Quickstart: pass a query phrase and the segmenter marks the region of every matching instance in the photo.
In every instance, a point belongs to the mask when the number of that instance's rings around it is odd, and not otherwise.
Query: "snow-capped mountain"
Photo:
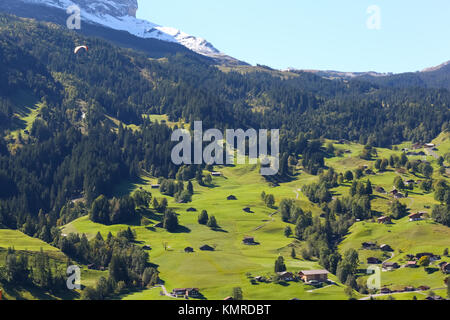
[[[65,10],[71,6],[76,5],[81,9],[81,15],[82,23],[98,24],[116,30],[126,31],[133,35],[143,38],[151,38],[169,42],[178,43],[195,52],[210,57],[220,59],[233,59],[217,50],[211,43],[202,38],[192,36],[174,28],[161,26],[148,21],[136,18],[136,13],[138,9],[138,5],[137,0],[19,0],[24,2],[49,6]]]

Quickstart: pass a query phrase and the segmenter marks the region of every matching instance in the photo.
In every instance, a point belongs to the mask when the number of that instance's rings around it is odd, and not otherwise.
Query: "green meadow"
[[[306,261],[300,257],[303,243],[293,238],[286,238],[283,231],[288,224],[282,222],[276,207],[268,208],[261,199],[261,193],[274,194],[277,206],[283,198],[294,199],[304,210],[320,216],[321,208],[311,202],[299,191],[304,185],[317,181],[318,177],[307,174],[298,167],[292,180],[273,188],[259,173],[259,166],[247,164],[235,166],[216,166],[214,170],[222,172],[222,176],[213,178],[213,186],[203,187],[193,181],[195,194],[191,203],[184,204],[176,203],[173,198],[162,195],[158,189],[152,189],[151,185],[157,183],[157,178],[145,175],[138,181],[126,181],[116,186],[115,194],[120,197],[140,189],[146,190],[159,199],[166,197],[170,207],[177,212],[180,226],[177,232],[169,233],[164,229],[155,227],[163,217],[151,210],[140,211],[151,223],[145,226],[138,221],[129,226],[136,232],[136,244],[150,246],[150,262],[157,265],[163,285],[168,291],[181,287],[198,287],[206,299],[223,299],[232,294],[233,287],[241,287],[245,299],[253,300],[262,299],[286,300],[296,298],[306,300],[349,299],[344,292],[345,286],[333,275],[329,276],[336,284],[317,289],[302,282],[252,284],[250,280],[255,276],[274,276],[274,262],[280,254],[284,257],[288,271],[295,272],[302,270],[321,269],[317,261]],[[440,255],[450,244],[450,228],[433,222],[428,216],[424,221],[410,222],[407,217],[388,225],[381,225],[373,221],[362,221],[353,225],[339,247],[341,253],[350,248],[358,250],[361,266],[365,269],[367,257],[376,257],[383,261],[389,259],[404,265],[406,255],[429,251]],[[428,272],[422,267],[415,269],[402,268],[395,271],[382,273],[382,285],[395,289],[411,286],[429,285],[438,294],[443,287],[444,276],[440,271]],[[359,159],[364,146],[355,143],[335,144],[335,149],[350,150],[341,157],[326,158],[326,166],[342,172],[364,166],[373,168],[376,157],[370,161]],[[28,237],[18,231],[0,230],[0,247],[6,248],[12,245],[18,250],[40,251],[40,249],[64,256],[60,251],[39,240]],[[130,225],[116,225],[108,226],[91,222],[86,215],[62,227],[62,233],[83,233],[92,239],[99,231],[105,238],[109,232],[116,234]],[[411,212],[426,211],[430,215],[432,205],[437,204],[432,193],[425,193],[416,186],[409,194],[409,198],[402,199]],[[364,176],[363,181],[370,179],[374,187],[380,186],[388,191],[392,189],[394,178],[400,175],[405,179],[421,179],[422,177],[400,172],[390,168],[386,171]],[[162,288],[157,287],[123,294],[119,299],[142,300],[175,299],[161,295]],[[388,213],[391,196],[375,193],[372,202],[372,209],[380,215]],[[198,215],[203,209],[217,218],[220,229],[215,231],[197,222]],[[82,284],[93,287],[100,276],[107,276],[107,272],[89,270],[83,265]],[[362,250],[361,243],[367,241],[390,245],[394,250],[393,255],[377,251]],[[394,293],[395,299],[425,299],[427,292],[417,293]],[[333,190],[335,196],[347,196],[351,183],[345,183]],[[400,155],[400,151],[378,148],[378,157],[387,158],[392,154]],[[449,180],[446,176],[439,176],[436,158],[427,157],[435,169],[434,177]],[[260,244],[255,246],[244,245],[242,241],[245,236],[252,236]],[[215,248],[214,252],[205,252],[198,249],[205,244]],[[439,136],[441,146],[448,148],[448,139]],[[195,252],[190,254],[183,252],[186,247],[193,247]],[[151,116],[153,121],[167,120],[167,118]],[[292,247],[296,250],[297,258],[291,258]],[[226,200],[229,195],[234,195],[238,200]],[[354,297],[360,299],[366,297],[355,292]],[[188,208],[195,208],[197,212],[188,212]],[[243,209],[248,207],[252,211],[248,214]],[[377,299],[386,299],[388,296],[381,296]],[[450,150],[441,150],[444,154]]]
[[[339,284],[315,290],[306,284],[293,282],[283,285],[273,283],[252,285],[248,277],[273,275],[274,262],[278,255],[283,255],[289,271],[320,268],[317,262],[290,258],[292,246],[299,253],[303,244],[293,239],[284,237],[283,231],[287,224],[281,221],[276,209],[267,208],[259,197],[262,191],[275,195],[276,204],[284,198],[294,198],[304,210],[320,215],[321,209],[310,202],[299,190],[303,185],[316,181],[317,177],[304,173],[299,167],[294,180],[272,187],[258,174],[259,167],[255,165],[243,165],[234,167],[215,167],[224,175],[213,178],[213,187],[201,187],[194,181],[195,192],[192,203],[184,204],[175,203],[173,198],[167,197],[170,206],[179,214],[180,230],[176,233],[169,233],[163,229],[147,226],[134,226],[139,244],[151,246],[150,261],[158,266],[161,278],[168,291],[178,287],[198,287],[206,299],[222,299],[231,294],[233,287],[242,287],[246,299],[346,299],[343,285],[338,283],[336,277],[330,276]],[[354,225],[340,247],[341,253],[350,248],[359,249],[363,241],[373,241],[390,244],[395,250],[393,261],[401,262],[406,253],[430,251],[440,254],[449,245],[450,229],[429,220],[411,223],[405,218],[389,226],[368,222],[360,222]],[[429,276],[423,269],[414,270],[404,269],[383,275],[383,285],[395,286],[420,285],[427,282],[439,287],[444,277],[439,271]],[[368,161],[358,158],[364,147],[354,143],[335,146],[352,152],[342,157],[327,158],[326,164],[341,172],[364,166],[372,168],[375,160]],[[86,233],[90,238],[100,231],[104,237],[109,232],[115,233],[128,227],[124,225],[105,226],[93,223],[85,216],[64,227],[63,232]],[[156,189],[150,189],[157,179],[150,177],[142,177],[141,181],[133,183],[125,182],[117,187],[117,195],[124,195],[140,188],[149,191],[157,198],[165,197]],[[412,211],[437,204],[432,194],[424,194],[417,186],[410,194],[409,198],[403,200]],[[380,186],[390,191],[394,180],[399,173],[391,169],[385,172],[366,176],[362,180],[370,179],[375,186]],[[124,295],[122,299],[172,299],[161,295],[161,288],[153,288]],[[215,216],[221,228],[218,232],[197,223],[198,214],[204,209]],[[387,195],[376,194],[372,203],[374,210],[382,214],[387,212],[391,198]],[[372,256],[385,260],[391,257],[381,251],[373,252],[358,250],[363,267],[367,257]],[[244,236],[252,236],[259,242],[259,246],[248,246],[241,244]],[[347,195],[350,184],[346,183],[334,190],[336,196]],[[378,157],[387,157],[400,152],[386,149],[378,149]],[[205,244],[215,247],[215,252],[202,252],[198,248]],[[148,214],[152,224],[157,224],[161,218],[155,214]],[[189,246],[195,248],[195,253],[189,254],[184,253],[184,248]],[[406,179],[419,179],[408,173],[400,175]],[[226,199],[231,195],[238,197],[234,202]],[[243,212],[244,207],[250,207],[252,213]],[[187,212],[190,207],[197,209],[197,212]]]
[[[283,198],[296,198],[296,190],[303,184],[316,178],[303,173],[294,181],[277,188],[271,188],[258,173],[258,166],[247,165],[239,168],[220,167],[216,169],[222,172],[224,176],[213,178],[214,188],[201,187],[195,183],[194,202],[187,204],[176,204],[172,198],[168,198],[170,206],[178,212],[181,227],[179,233],[169,233],[165,230],[148,226],[132,226],[137,235],[137,241],[143,245],[151,245],[150,261],[158,266],[161,278],[169,291],[177,287],[198,287],[207,299],[222,299],[231,294],[233,287],[242,287],[246,299],[290,299],[294,298],[311,299],[345,299],[342,285],[310,292],[313,288],[302,283],[293,282],[284,285],[266,284],[251,285],[249,277],[273,275],[274,261],[280,254],[284,256],[288,270],[295,272],[305,269],[321,268],[316,262],[290,258],[291,246],[300,250],[301,244],[293,239],[284,237],[283,232],[286,225],[277,215],[276,209],[266,208],[259,196],[263,191],[274,194],[278,202]],[[99,231],[105,237],[110,231],[114,234],[128,227],[124,225],[105,226],[93,223],[85,216],[64,227],[63,233],[73,232],[86,233],[88,237],[93,237]],[[219,231],[214,231],[205,226],[197,224],[198,213],[205,208],[209,214],[215,216],[221,228]],[[157,198],[163,197],[158,191],[152,190],[149,186],[156,181],[146,177],[141,183],[133,184],[133,187],[120,186],[118,192],[142,188],[151,192]],[[155,299],[160,297],[159,290],[155,288],[128,295],[125,299]],[[301,195],[298,201],[305,209],[319,212],[319,209],[311,204]],[[253,236],[260,245],[256,246],[247,246],[241,243],[245,236]],[[215,252],[202,252],[198,248],[205,244],[215,247]],[[191,254],[184,253],[184,247],[194,247],[195,252]],[[157,216],[148,216],[154,224],[160,222]],[[227,201],[229,194],[237,197],[237,201]],[[197,208],[197,212],[186,212],[189,207]],[[242,210],[250,206],[252,213],[247,213]]]

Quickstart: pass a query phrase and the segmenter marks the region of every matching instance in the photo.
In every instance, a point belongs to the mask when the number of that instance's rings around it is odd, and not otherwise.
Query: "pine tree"
[[[292,235],[292,230],[290,226],[286,226],[286,227],[284,231],[284,235],[288,238]]]
[[[366,184],[365,190],[365,194],[370,196],[371,195],[373,194],[373,188],[370,180],[368,180]]]
[[[294,260],[296,257],[296,252],[294,248],[292,248],[291,252],[291,256]]]
[[[281,256],[279,256],[275,262],[275,271],[276,273],[281,272],[283,272],[287,270],[284,262],[284,258]]]
[[[191,181],[189,181],[187,187],[187,191],[188,191],[190,195],[193,195],[194,194],[194,190],[193,185]]]
[[[209,219],[208,214],[206,210],[202,210],[202,212],[200,214],[198,218],[198,222],[199,224],[206,225]]]
[[[345,180],[348,182],[352,181],[354,177],[352,172],[349,170],[345,172],[344,175]]]
[[[179,226],[178,222],[178,218],[176,213],[171,209],[167,209],[165,213],[163,222],[163,226],[166,230],[170,232],[174,232],[178,227]]]
[[[214,229],[218,228],[218,226],[215,216],[210,216],[208,222],[207,221],[207,226],[212,229]]]
[[[239,287],[235,287],[234,289],[233,287],[233,292],[232,296],[234,300],[239,300],[237,301],[243,300],[243,292],[241,288]]]

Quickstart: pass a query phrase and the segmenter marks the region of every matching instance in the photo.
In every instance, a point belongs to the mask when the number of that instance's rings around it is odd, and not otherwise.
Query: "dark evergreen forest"
[[[361,81],[327,80],[311,74],[301,73],[296,76],[282,78],[270,72],[223,72],[208,60],[185,54],[170,55],[162,59],[151,59],[143,53],[117,47],[101,39],[83,36],[54,25],[0,14],[0,224],[12,228],[22,228],[26,223],[35,224],[30,235],[44,235],[62,219],[66,221],[64,206],[72,199],[85,197],[89,206],[99,195],[111,196],[115,185],[125,180],[138,179],[142,172],[172,180],[181,169],[170,162],[170,153],[173,145],[170,141],[171,129],[166,124],[152,122],[143,114],[167,114],[171,121],[203,121],[204,128],[248,128],[281,129],[281,175],[286,174],[285,169],[289,156],[302,156],[306,170],[316,175],[326,155],[319,138],[345,139],[377,147],[387,147],[406,140],[425,143],[450,126],[450,93],[447,89],[408,87],[393,88],[381,83],[377,84]],[[9,133],[23,126],[13,114],[21,112],[20,100],[25,96],[31,97],[42,106],[27,137],[11,138]],[[74,46],[89,45],[89,52],[73,53]],[[141,129],[133,131],[124,125],[136,124]],[[125,124],[115,127],[110,118],[114,118]],[[195,167],[189,178],[193,178],[201,167]],[[86,112],[86,120],[81,119]]]

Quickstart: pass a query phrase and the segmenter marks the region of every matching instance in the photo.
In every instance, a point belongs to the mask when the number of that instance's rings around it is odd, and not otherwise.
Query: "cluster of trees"
[[[407,205],[403,204],[398,200],[395,200],[391,203],[390,208],[390,212],[393,218],[398,220],[408,215],[408,210]]]
[[[134,199],[129,196],[125,196],[118,199],[114,198],[109,200],[104,196],[102,195],[93,201],[89,214],[89,217],[91,221],[98,223],[107,224],[120,224],[132,221],[134,219],[137,217],[135,203]]]
[[[326,210],[330,210],[330,213],[336,215],[341,216],[342,219],[346,219],[350,221],[370,219],[372,216],[372,212],[370,198],[365,195],[362,196],[358,195],[339,198],[332,201],[326,209]]]
[[[85,216],[89,214],[88,209],[85,205],[83,201],[73,202],[74,201],[70,201],[64,206],[63,206],[61,210],[59,215],[60,217],[57,221],[57,226],[62,226],[71,222],[83,216]]]
[[[174,210],[169,208],[167,208],[164,213],[163,222],[163,226],[166,230],[170,232],[174,232],[178,229],[179,225],[178,216]]]
[[[437,205],[433,207],[432,214],[432,218],[437,222],[450,227],[450,186],[443,180],[439,180],[435,185],[435,199],[441,203],[441,205]]]
[[[344,254],[344,255],[337,265],[336,274],[340,281],[348,287],[354,289],[359,290],[358,284],[357,284],[355,276],[357,272],[359,263],[359,257],[357,251],[353,249],[348,249]]]
[[[109,272],[109,279],[100,279],[97,284],[97,288],[86,288],[83,292],[84,299],[104,299],[111,295],[116,294],[127,288],[142,288],[148,285],[155,285],[158,281],[158,271],[148,263],[149,259],[148,253],[138,246],[133,243],[135,235],[130,228],[119,233],[115,238],[110,232],[105,240],[99,232],[92,240],[88,240],[86,235],[70,234],[65,237],[60,238],[57,245],[68,257],[81,263],[91,265],[98,269],[106,268]]]
[[[319,140],[313,140],[308,142],[306,147],[302,153],[302,164],[306,172],[314,175],[318,174],[319,170],[324,167],[325,163],[325,158],[326,154],[325,150],[323,150],[322,146],[322,142]]]
[[[372,158],[377,156],[377,149],[370,145],[365,145],[363,150],[360,156],[361,159],[367,160],[371,160]]]
[[[428,179],[432,177],[434,170],[430,163],[419,160],[409,160],[406,154],[403,152],[400,156],[396,155],[391,155],[388,160],[385,158],[376,160],[374,167],[378,170],[384,172],[389,166],[392,168],[404,168],[408,170],[414,174],[419,173],[423,175]]]
[[[362,196],[366,196],[370,197],[373,193],[373,189],[372,184],[370,180],[367,180],[365,184],[363,182],[359,181],[355,181],[353,182],[349,191],[350,194],[353,198],[353,196],[357,196],[361,197]]]
[[[322,171],[319,177],[319,183],[313,183],[309,185],[305,185],[302,189],[302,191],[307,197],[311,202],[321,204],[330,202],[332,199],[332,194],[330,189],[337,187],[341,183],[343,183],[343,175],[335,172],[334,168],[330,167],[328,171]]]
[[[302,209],[296,205],[295,201],[292,199],[282,199],[280,203],[279,209],[281,216],[281,217],[284,222],[293,223],[295,224],[301,215],[305,215]],[[311,215],[309,212],[307,215]]]
[[[282,79],[267,72],[259,72],[243,75],[236,72],[224,73],[203,60],[181,55],[169,57],[169,64],[147,59],[144,54],[122,50],[100,39],[86,39],[77,34],[5,15],[1,15],[0,24],[3,31],[0,37],[2,61],[6,61],[0,72],[2,79],[1,104],[6,119],[18,111],[13,96],[24,90],[44,104],[28,140],[12,154],[5,150],[6,141],[0,140],[0,168],[11,187],[1,193],[1,222],[11,228],[21,227],[29,214],[36,217],[40,210],[59,218],[59,212],[69,199],[85,196],[88,207],[100,195],[112,196],[114,185],[126,179],[135,179],[144,170],[154,176],[187,181],[194,177],[203,184],[202,166],[186,166],[181,169],[168,161],[173,144],[170,140],[172,129],[163,124],[154,123],[140,115],[150,113],[167,114],[172,121],[183,119],[188,123],[201,119],[205,128],[281,128],[280,147],[281,151],[280,175],[289,176],[299,154],[306,172],[317,174],[323,166],[327,151],[318,139],[325,135],[330,138],[358,141],[373,146],[386,146],[406,140],[427,141],[448,127],[450,94],[432,89],[393,89],[360,82],[341,83],[302,73],[295,77]],[[73,55],[73,43],[90,43],[91,50],[85,60]],[[117,128],[106,116],[113,117],[124,123],[140,124],[140,130],[132,130],[121,125]],[[266,112],[253,112],[253,103],[267,106]],[[87,117],[82,120],[80,106],[81,101]],[[7,129],[15,129],[12,125],[6,124]]]
[[[192,182],[188,180],[187,188],[186,190],[182,180],[160,179],[160,190],[162,194],[174,197],[177,202],[187,203],[192,201],[192,195],[194,194],[194,190]]]
[[[284,257],[280,255],[276,260],[274,269],[275,273],[281,272],[285,272],[287,269],[284,261]]]
[[[332,195],[325,183],[311,183],[313,184],[306,185],[302,187],[302,191],[303,193],[311,202],[320,204],[321,203],[326,203],[331,201],[332,199]]]
[[[273,194],[266,194],[264,190],[261,194],[261,198],[263,202],[264,200],[265,205],[270,208],[273,208],[275,204],[275,198]]]
[[[435,195],[435,199],[441,203],[442,204],[450,205],[450,187],[446,181],[444,180],[438,180],[434,185]]]
[[[152,205],[155,210],[159,213],[165,213],[167,208],[168,208],[168,203],[167,198],[163,197],[163,198],[159,200],[155,197],[154,199],[153,197]]]
[[[56,293],[60,293],[68,290],[66,284],[66,265],[56,261],[42,251],[32,255],[22,252],[18,252],[11,248],[9,248],[6,253],[4,265],[0,269],[0,281],[14,287],[28,287],[32,286],[40,288],[55,294]]]
[[[218,229],[219,227],[219,226],[216,219],[214,215],[209,216],[206,210],[202,210],[198,217],[198,223],[202,225],[205,225],[212,229]]]

